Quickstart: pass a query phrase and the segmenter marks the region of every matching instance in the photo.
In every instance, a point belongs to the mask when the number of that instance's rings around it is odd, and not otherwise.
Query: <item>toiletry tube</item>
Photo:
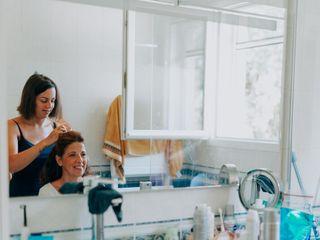
[[[280,238],[280,220],[279,211],[278,209],[270,208],[265,208],[264,211],[262,228],[263,235],[262,233],[263,238],[261,239],[266,240],[279,240]]]

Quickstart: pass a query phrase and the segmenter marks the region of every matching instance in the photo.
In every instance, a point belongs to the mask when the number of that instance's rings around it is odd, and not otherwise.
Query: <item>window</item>
[[[206,29],[206,21],[201,18],[188,18],[184,16],[178,16],[129,11],[128,24],[128,76],[126,96],[127,111],[126,118],[126,137],[143,138],[147,137],[178,138],[198,138],[206,135],[204,119],[204,98],[205,78],[204,74]]]
[[[128,53],[127,72],[128,80],[124,92],[126,100],[125,137],[130,138],[136,138],[149,136],[164,138],[201,138],[208,137],[208,131],[213,139],[224,139],[260,141],[278,143],[280,135],[280,111],[281,97],[284,20],[285,9],[248,3],[237,7],[233,6],[229,13],[219,12],[212,21],[199,16],[187,17],[178,13],[166,14],[129,11],[128,32]]]
[[[283,20],[277,17],[277,30],[273,31],[242,26],[224,24],[222,23],[213,25],[216,29],[218,46],[215,53],[217,59],[216,74],[214,74],[215,87],[214,128],[214,138],[220,138],[237,140],[245,140],[269,142],[275,143],[279,142],[280,124],[280,114],[283,55]],[[257,12],[267,10],[271,11],[271,7],[251,6],[245,10],[251,10]]]

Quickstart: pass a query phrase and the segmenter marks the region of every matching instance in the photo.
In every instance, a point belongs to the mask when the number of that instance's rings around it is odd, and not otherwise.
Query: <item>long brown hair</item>
[[[56,143],[44,165],[40,174],[40,179],[41,185],[45,185],[46,184],[54,181],[62,177],[62,167],[58,165],[57,161],[56,160],[56,156],[62,157],[64,153],[66,148],[71,144],[75,142],[84,143],[84,140],[80,133],[76,131],[71,131],[64,133],[60,134],[60,135]],[[87,164],[85,172],[83,176],[88,175],[89,173],[89,169],[88,164]]]

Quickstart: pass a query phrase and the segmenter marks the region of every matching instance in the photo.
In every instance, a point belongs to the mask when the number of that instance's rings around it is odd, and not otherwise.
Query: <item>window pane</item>
[[[134,70],[134,75],[130,75],[128,81],[134,81],[133,126],[134,130],[198,130],[203,130],[204,126],[204,66],[206,26],[206,22],[201,20],[177,17],[138,12],[135,12],[134,17],[135,22],[134,29],[134,39],[130,35],[128,40],[135,39],[134,44],[134,63],[129,63]],[[127,93],[130,94],[130,88]]]
[[[279,137],[279,124],[281,93],[282,59],[283,46],[282,41],[282,37],[269,39],[265,32],[259,33],[258,28],[253,31],[242,27],[234,27],[221,24],[220,39],[220,43],[221,49],[219,59],[219,65],[220,69],[217,94],[218,98],[217,111],[217,118],[216,133],[217,137],[238,138],[257,140],[278,141]],[[243,40],[245,35],[248,42],[236,41],[239,39]],[[255,38],[260,40],[249,41]]]

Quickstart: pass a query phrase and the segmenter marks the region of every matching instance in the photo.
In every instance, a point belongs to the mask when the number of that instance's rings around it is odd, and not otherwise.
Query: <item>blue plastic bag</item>
[[[311,214],[297,210],[288,208],[281,208],[280,211],[280,239],[283,240],[309,240],[311,237],[311,231],[313,228],[313,222],[314,216]]]

